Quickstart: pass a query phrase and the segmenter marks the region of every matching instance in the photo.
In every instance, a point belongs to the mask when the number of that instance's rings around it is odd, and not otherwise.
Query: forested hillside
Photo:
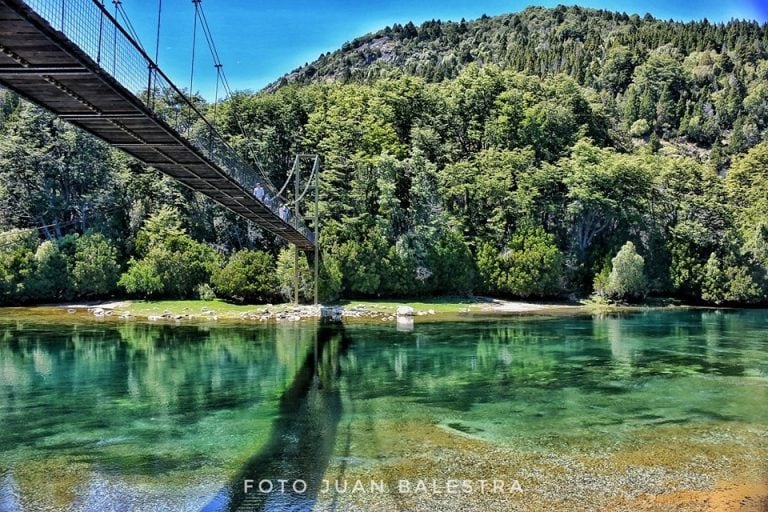
[[[324,158],[320,203],[324,296],[387,296],[478,292],[523,298],[595,293],[620,300],[636,300],[650,293],[716,304],[764,303],[768,290],[768,26],[750,22],[682,24],[573,7],[550,9],[530,8],[518,14],[467,22],[396,26],[356,40],[279,81],[268,92],[240,94],[217,106],[215,123],[247,160],[257,158],[280,184],[296,152],[320,152]],[[116,294],[164,297],[220,296],[235,300],[260,301],[290,292],[290,255],[271,237],[7,92],[2,98],[0,164],[0,301],[9,303]]]

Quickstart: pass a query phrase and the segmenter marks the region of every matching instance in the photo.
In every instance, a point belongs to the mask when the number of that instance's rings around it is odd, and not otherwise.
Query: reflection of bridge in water
[[[316,498],[321,488],[322,480],[334,449],[337,429],[342,413],[342,400],[336,381],[340,374],[340,357],[346,353],[350,342],[343,327],[319,326],[313,347],[309,352],[289,388],[284,391],[280,400],[279,416],[273,423],[268,441],[260,452],[249,459],[237,475],[203,508],[204,512],[239,511],[243,512],[292,510],[299,511],[312,510]],[[252,486],[246,494],[244,485],[246,480],[252,481]],[[260,492],[259,483],[263,482],[261,489],[272,492]]]
[[[314,236],[299,219],[279,215],[276,202],[260,201],[253,195],[260,185],[271,199],[277,195],[271,183],[241,160],[184,92],[177,88],[135,40],[97,0],[0,0],[0,83],[61,117],[174,178],[193,190],[204,194],[234,212],[305,250],[314,249]]]

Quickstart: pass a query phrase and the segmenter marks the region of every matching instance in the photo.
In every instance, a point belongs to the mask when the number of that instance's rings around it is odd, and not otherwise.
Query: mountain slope
[[[272,86],[293,82],[306,83],[321,80],[368,80],[386,76],[393,68],[434,81],[455,77],[469,63],[492,64],[533,75],[569,74],[585,85],[597,84],[604,75],[603,66],[611,63],[611,49],[628,48],[628,69],[642,62],[649,51],[668,44],[674,46],[684,55],[708,50],[734,52],[743,60],[765,59],[765,49],[768,45],[768,24],[761,25],[753,21],[733,21],[726,24],[713,24],[706,21],[684,23],[658,20],[647,14],[643,17],[601,10],[560,6],[553,9],[530,7],[519,13],[459,22],[428,21],[418,27],[411,23],[390,27],[355,39],[334,52],[322,55],[315,61],[295,70]],[[616,85],[628,85],[625,76]]]

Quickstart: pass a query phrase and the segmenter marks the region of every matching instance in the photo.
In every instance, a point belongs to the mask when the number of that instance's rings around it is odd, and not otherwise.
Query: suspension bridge
[[[117,19],[120,2],[116,0],[114,16],[97,0],[0,0],[0,84],[164,173],[287,241],[302,251],[318,250],[315,243],[317,228],[312,232],[303,224],[298,209],[298,199],[303,195],[296,180],[296,202],[293,214],[279,204],[282,190],[277,191],[266,175],[245,162],[224,139],[194,101],[173,83],[157,65],[157,53],[152,59],[143,48],[129,23],[124,27]],[[316,180],[320,160],[315,158],[312,170]],[[221,74],[221,63],[216,60],[216,72]],[[295,172],[300,162],[301,154],[294,165]]]

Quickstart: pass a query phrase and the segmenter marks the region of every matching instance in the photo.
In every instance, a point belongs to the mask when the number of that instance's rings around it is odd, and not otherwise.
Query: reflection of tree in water
[[[355,345],[344,362],[344,377],[352,397],[361,400],[380,397],[399,396],[464,411],[480,397],[507,396],[514,391],[513,385],[533,385],[555,379],[557,370],[557,357],[547,349],[547,344],[551,345],[555,332],[548,333],[544,326],[491,324],[478,328],[480,324],[425,324],[417,327],[413,334],[398,334],[386,329],[361,327],[355,330]]]
[[[189,462],[199,454],[201,459],[230,457],[243,447],[227,445],[238,442],[238,438],[209,437],[210,453],[199,453],[202,447],[194,445],[202,429],[215,428],[214,414],[247,409],[261,411],[262,416],[271,417],[275,406],[274,400],[293,378],[314,338],[314,326],[225,327],[163,326],[128,324],[118,326],[70,325],[56,328],[0,324],[0,409],[3,413],[3,427],[0,431],[0,444],[7,450],[33,445],[52,453],[72,455],[120,473],[156,475]]]
[[[127,343],[130,376],[152,400],[187,415],[186,421],[192,421],[217,409],[240,406],[252,402],[254,398],[273,395],[273,389],[285,386],[300,366],[300,353],[306,353],[312,338],[312,329],[294,327],[270,327],[259,329],[244,329],[233,327],[202,329],[186,332],[178,327],[165,326],[158,329],[145,325],[132,326],[124,339]],[[245,375],[239,370],[247,367]]]
[[[261,451],[253,456],[227,486],[204,507],[205,511],[311,510],[335,445],[337,428],[342,412],[341,398],[337,382],[349,343],[343,329],[323,326],[318,329],[316,341],[290,385],[281,396],[278,418],[273,422],[269,439]],[[269,481],[274,487],[272,492],[258,492],[261,481]],[[253,488],[246,493],[244,487],[245,480],[253,480]],[[306,483],[306,490],[301,483],[294,491],[293,484],[298,481]],[[281,479],[288,481],[284,488],[277,481]]]
[[[523,388],[556,391],[576,387],[586,392],[616,394],[630,391],[632,382],[637,378],[691,374],[698,371],[741,376],[745,363],[736,351],[725,353],[719,350],[717,358],[700,356],[735,338],[724,336],[724,331],[737,332],[741,321],[759,333],[759,315],[729,315],[697,312],[670,314],[659,311],[645,314],[608,315],[509,321],[481,324],[421,324],[413,333],[405,334],[377,327],[357,327],[354,331],[356,343],[344,361],[345,378],[353,398],[362,399],[396,396],[464,411],[480,400],[490,402],[514,399]]]

